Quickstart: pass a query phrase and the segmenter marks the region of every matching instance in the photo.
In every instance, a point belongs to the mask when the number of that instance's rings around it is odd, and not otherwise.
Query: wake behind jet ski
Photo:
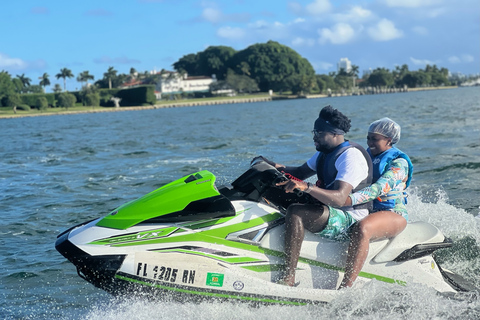
[[[104,217],[77,225],[60,234],[55,245],[57,250],[74,264],[80,277],[109,293],[143,292],[156,297],[183,301],[222,299],[257,303],[302,304],[330,302],[342,292],[336,290],[343,277],[348,242],[333,241],[306,232],[296,273],[297,287],[289,287],[277,284],[284,262],[284,214],[289,204],[308,200],[308,194],[288,196],[273,186],[286,177],[266,162],[258,161],[228,186],[215,186],[216,176],[207,170],[191,174],[168,184],[136,200],[126,203]],[[433,288],[439,292],[452,293],[472,290],[461,277],[441,268],[432,254],[435,250],[449,247],[453,244],[434,226],[425,222],[413,222],[400,234],[394,238],[372,242],[367,260],[357,280],[359,286],[373,279],[402,286],[417,283]]]

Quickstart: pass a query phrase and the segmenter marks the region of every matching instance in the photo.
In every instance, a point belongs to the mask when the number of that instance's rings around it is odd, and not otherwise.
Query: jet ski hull
[[[205,170],[171,183],[135,201],[125,204],[104,217],[71,228],[58,236],[55,248],[76,266],[79,276],[96,286],[114,294],[141,294],[180,301],[201,300],[230,300],[254,303],[305,304],[330,302],[342,292],[336,290],[343,277],[348,242],[327,240],[306,231],[296,272],[297,287],[288,287],[275,282],[280,278],[284,259],[284,230],[283,205],[268,200],[263,196],[272,183],[270,175],[277,179],[277,172],[265,165],[256,171],[248,171],[229,186],[218,189],[214,186],[215,176]],[[431,253],[438,249],[452,245],[435,226],[422,222],[409,223],[401,234],[394,238],[372,242],[365,265],[356,281],[356,285],[362,285],[373,279],[402,286],[412,283],[419,283],[441,292],[467,291],[454,276],[439,267]]]

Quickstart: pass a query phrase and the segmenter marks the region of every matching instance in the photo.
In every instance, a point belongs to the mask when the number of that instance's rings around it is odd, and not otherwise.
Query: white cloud
[[[288,7],[289,11],[297,15],[302,16],[307,15],[316,16],[321,15],[325,13],[330,12],[332,6],[328,0],[315,0],[304,7],[300,3],[296,2],[289,2]]]
[[[428,65],[426,64],[431,65],[436,64],[436,62],[434,61],[429,60],[425,59],[418,59],[411,57],[410,58],[410,62],[411,60],[413,64],[423,66]]]
[[[332,6],[331,5],[329,1],[330,0],[315,0],[315,1],[311,3],[306,6],[307,13],[313,15],[319,15],[330,11]]]
[[[319,43],[324,44],[327,42],[331,42],[333,44],[344,44],[354,39],[355,33],[354,29],[348,24],[344,23],[339,23],[334,25],[332,29],[324,28],[318,31],[320,35]]]
[[[200,20],[206,21],[210,23],[215,24],[226,22],[247,22],[250,18],[250,13],[240,13],[242,12],[237,13],[227,14],[218,9],[217,5],[214,3],[203,2],[202,5],[204,8],[202,11]]]
[[[457,56],[452,56],[448,58],[448,61],[453,64],[468,63],[472,62],[474,61],[474,57],[470,55],[466,54],[464,54],[459,57]]]
[[[43,70],[47,67],[47,63],[43,60],[39,59],[32,61],[26,61],[20,58],[13,58],[7,55],[0,52],[0,70],[11,71],[9,72],[16,71],[26,71],[39,70]]]
[[[395,7],[414,8],[425,7],[435,5],[440,3],[440,0],[384,0],[384,2],[387,6],[391,7]]]
[[[420,35],[425,36],[429,34],[428,29],[422,26],[416,26],[412,28],[412,31],[417,34]]]
[[[462,54],[462,58],[464,62],[472,62],[474,61],[474,57],[470,55],[466,54],[464,54],[463,56]]]
[[[361,22],[366,21],[374,17],[374,15],[370,10],[362,8],[363,7],[357,6],[352,6],[347,12],[343,13],[334,14],[333,16],[336,21],[349,22]]]
[[[202,17],[207,21],[213,23],[217,23],[221,21],[222,21],[223,17],[222,13],[220,10],[212,8],[205,8],[204,10],[203,8]]]
[[[217,30],[217,36],[228,39],[233,40],[238,40],[244,38],[246,33],[243,29],[239,28],[226,27],[222,27]]]
[[[449,57],[448,60],[450,63],[455,64],[461,63],[461,59],[460,58],[456,56],[451,56],[453,57]]]
[[[373,40],[378,41],[387,41],[402,37],[403,36],[403,32],[397,29],[392,21],[385,19],[381,19],[375,26],[368,29],[368,33]]]
[[[28,63],[23,60],[19,58],[12,58],[7,55],[0,53],[0,68],[4,69],[2,68],[13,70],[19,70],[26,69],[28,65]]]
[[[311,47],[315,45],[315,40],[313,39],[298,37],[297,37],[292,40],[292,45],[296,47],[303,47],[301,46]]]

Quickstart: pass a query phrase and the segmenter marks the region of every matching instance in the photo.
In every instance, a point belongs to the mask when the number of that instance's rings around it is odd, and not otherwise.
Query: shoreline
[[[96,113],[144,110],[169,108],[188,107],[211,105],[245,103],[250,103],[279,100],[300,99],[312,99],[332,97],[350,96],[354,94],[344,94],[334,94],[330,95],[319,94],[305,95],[299,96],[295,95],[289,96],[271,96],[243,98],[237,98],[201,101],[197,100],[177,102],[168,103],[149,106],[117,107],[96,107],[89,110],[68,111],[68,110],[56,112],[36,113],[30,113],[22,114],[18,113],[14,114],[0,114],[0,119],[6,119],[41,116],[68,115],[75,114]],[[433,90],[441,90],[459,88],[456,86],[450,86],[446,87],[437,87],[415,88],[408,89],[408,90],[400,93]],[[386,94],[390,92],[383,92],[375,94]],[[395,94],[400,92],[391,92]]]

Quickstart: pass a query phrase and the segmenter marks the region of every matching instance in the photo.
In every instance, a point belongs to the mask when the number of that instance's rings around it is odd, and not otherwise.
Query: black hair
[[[329,105],[325,107],[320,111],[319,117],[326,121],[327,121],[334,126],[342,130],[346,133],[348,132],[351,127],[351,120],[339,111]]]

